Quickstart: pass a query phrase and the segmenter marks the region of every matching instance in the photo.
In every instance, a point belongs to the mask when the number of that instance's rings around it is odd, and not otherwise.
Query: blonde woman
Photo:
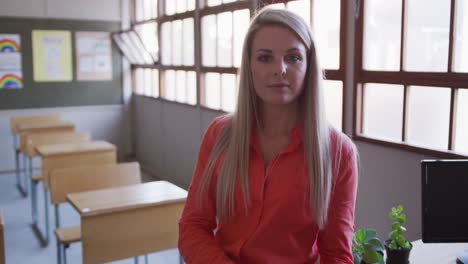
[[[205,132],[184,211],[179,224],[179,249],[187,264],[231,263],[254,264],[267,263],[315,263],[319,256],[321,263],[353,263],[351,248],[357,180],[357,157],[355,147],[348,138],[328,125],[325,117],[321,84],[322,76],[318,65],[315,44],[308,26],[299,16],[285,10],[263,9],[253,18],[244,42],[237,110],[232,114],[216,118]]]

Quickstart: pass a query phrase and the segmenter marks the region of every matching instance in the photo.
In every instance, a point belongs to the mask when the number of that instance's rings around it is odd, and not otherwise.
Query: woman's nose
[[[277,60],[279,61],[275,62],[274,69],[274,75],[277,76],[284,76],[286,74],[287,68],[287,64],[282,60]]]

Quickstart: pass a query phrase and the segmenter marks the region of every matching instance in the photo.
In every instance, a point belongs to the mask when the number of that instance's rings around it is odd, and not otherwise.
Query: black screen
[[[468,242],[468,160],[424,160],[421,165],[422,171],[422,238],[423,242]]]

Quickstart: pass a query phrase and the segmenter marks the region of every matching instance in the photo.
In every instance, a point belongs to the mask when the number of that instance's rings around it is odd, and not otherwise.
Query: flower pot
[[[402,248],[395,250],[388,248],[388,243],[389,245],[391,240],[386,240],[384,245],[386,250],[386,264],[409,264],[409,257],[412,247],[411,241],[410,243],[411,247],[408,249]]]

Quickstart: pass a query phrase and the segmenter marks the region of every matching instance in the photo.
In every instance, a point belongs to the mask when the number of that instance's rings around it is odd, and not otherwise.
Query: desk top
[[[423,263],[451,264],[456,264],[457,253],[464,250],[468,250],[468,243],[423,243],[422,240],[412,241],[413,248],[410,254],[410,263],[416,263],[414,264]]]
[[[48,129],[67,128],[74,128],[74,124],[70,122],[56,121],[46,121],[48,122],[34,123],[20,123],[16,125],[16,130],[14,132],[19,133],[27,131],[42,130]]]
[[[93,141],[89,142],[77,143],[61,144],[43,145],[36,147],[37,154],[42,157],[46,157],[60,155],[74,154],[94,152],[107,151],[114,150],[116,149],[115,145],[105,141]]]
[[[166,181],[155,181],[142,184],[132,185],[122,187],[105,189],[71,194],[67,195],[67,199],[74,208],[79,212],[81,216],[89,216],[113,212],[117,212],[132,209],[179,202],[185,201],[187,196],[187,191],[177,186]]]

